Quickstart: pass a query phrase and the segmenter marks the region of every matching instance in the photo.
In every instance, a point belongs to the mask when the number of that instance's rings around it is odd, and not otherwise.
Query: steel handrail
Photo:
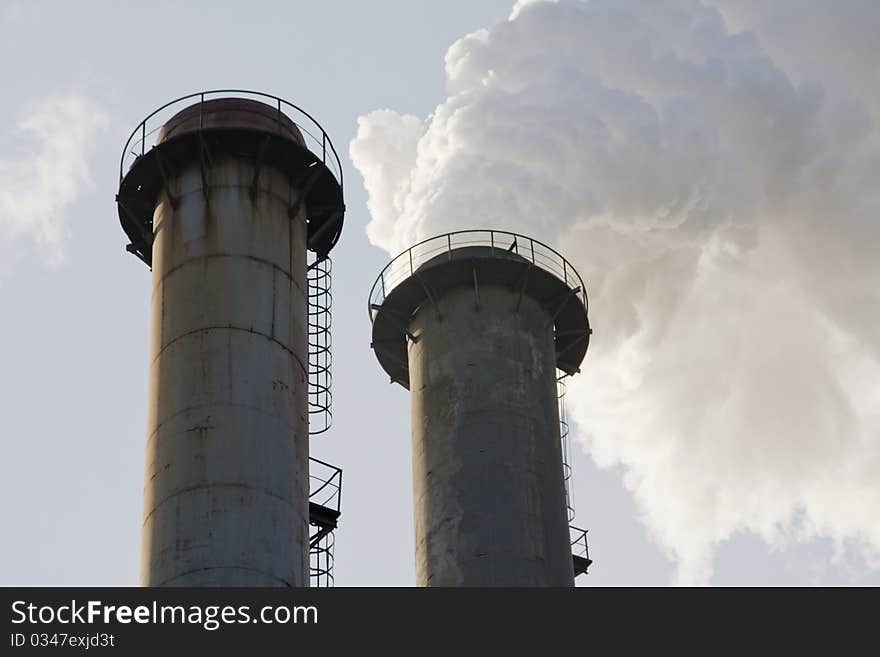
[[[568,285],[570,279],[572,288],[579,287],[578,294],[588,312],[588,298],[583,281],[571,263],[557,251],[548,245],[533,238],[509,231],[486,229],[470,229],[441,234],[418,242],[391,259],[382,270],[371,288],[368,304],[368,312],[371,322],[375,319],[374,306],[380,306],[385,300],[390,292],[410,276],[424,263],[440,254],[454,250],[466,246],[489,246],[493,251],[497,249],[500,254],[507,251],[516,242],[515,253],[524,258],[543,270],[560,278]],[[445,245],[414,257],[414,251],[434,241],[444,241]],[[485,235],[489,237],[479,240],[471,240],[465,243],[453,244],[453,237],[463,235]],[[405,266],[402,272],[392,276],[394,269],[402,263],[408,263],[408,272]],[[508,238],[506,244],[502,241],[496,240],[496,236]],[[382,296],[381,301],[377,296],[379,291]],[[548,260],[548,251],[553,260]],[[555,269],[551,264],[559,265]],[[535,247],[539,247],[537,255]],[[524,240],[521,246],[519,240]]]
[[[333,172],[339,183],[341,189],[343,185],[343,171],[340,158],[328,134],[315,118],[302,108],[280,97],[261,92],[242,89],[218,89],[187,94],[164,104],[145,117],[135,128],[130,135],[124,146],[120,160],[120,182],[125,176],[126,154],[139,132],[141,133],[141,156],[146,154],[146,137],[152,134],[165,123],[161,124],[147,133],[147,123],[154,117],[161,112],[172,106],[194,98],[199,98],[199,103],[203,105],[206,96],[213,96],[219,94],[245,94],[274,101],[278,114],[283,114],[282,106],[289,107],[307,118],[321,133],[322,163],[327,166],[327,149],[328,145],[335,161],[336,166]],[[301,132],[308,134],[317,143],[317,138],[306,128],[289,116],[285,114]],[[135,158],[140,157],[132,151]]]
[[[339,511],[341,499],[342,477],[342,469],[338,467],[313,457],[309,457],[309,461],[313,464],[318,464],[324,468],[324,474],[319,474],[315,472],[310,468],[309,478],[319,483],[318,488],[309,491],[309,499],[315,498],[323,491],[329,488],[330,492],[326,502],[321,504],[327,507],[327,502],[333,505],[336,511]]]
[[[580,556],[589,559],[589,549],[587,537],[588,530],[569,525],[572,553],[576,556]],[[575,536],[572,540],[571,536]]]

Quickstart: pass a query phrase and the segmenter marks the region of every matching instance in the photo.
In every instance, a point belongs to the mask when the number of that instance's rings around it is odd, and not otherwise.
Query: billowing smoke
[[[592,458],[602,467],[621,467],[651,535],[676,563],[678,583],[709,582],[714,547],[737,531],[753,531],[775,546],[820,537],[831,538],[840,558],[854,559],[863,568],[880,568],[880,285],[880,82],[875,35],[880,34],[880,4],[869,0],[833,3],[668,0],[610,0],[547,2],[518,2],[509,20],[460,38],[446,53],[447,97],[426,120],[382,109],[362,117],[350,153],[369,193],[369,239],[393,254],[417,240],[453,229],[496,228],[523,232],[556,246],[576,264],[588,287],[594,336],[583,370],[571,383],[571,401],[579,435]]]
[[[0,129],[0,143],[4,147],[0,159],[0,275],[4,264],[23,251],[34,251],[51,265],[61,260],[62,248],[69,234],[68,218],[63,211],[74,202],[84,186],[91,184],[88,161],[93,150],[96,132],[107,123],[107,118],[98,105],[88,97],[74,92],[42,99],[23,109],[16,122],[7,129]]]

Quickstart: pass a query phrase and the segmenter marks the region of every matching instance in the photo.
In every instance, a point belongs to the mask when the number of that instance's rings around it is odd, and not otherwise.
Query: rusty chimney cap
[[[179,136],[201,130],[222,129],[245,129],[273,133],[285,136],[301,146],[305,147],[305,141],[301,132],[294,122],[277,108],[258,101],[242,98],[220,98],[195,103],[172,116],[161,128],[156,141],[157,145]]]

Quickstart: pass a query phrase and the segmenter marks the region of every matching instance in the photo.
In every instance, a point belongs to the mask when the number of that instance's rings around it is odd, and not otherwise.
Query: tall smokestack
[[[308,135],[317,135],[317,146],[307,147],[303,132],[284,112],[299,109],[275,97],[253,93],[273,105],[244,98],[205,98],[222,92],[207,92],[182,98],[157,110],[135,130],[124,151],[118,201],[121,222],[132,243],[126,248],[152,267],[152,315],[146,473],[141,580],[147,586],[307,586],[309,574],[308,313],[307,250],[324,259],[340,235],[344,207],[339,164],[324,131],[312,121]],[[154,148],[145,147],[158,112],[188,104],[161,125]],[[127,173],[122,171],[129,153],[136,155]]]
[[[556,386],[557,368],[568,374],[576,373],[588,347],[590,331],[584,285],[571,265],[556,251],[530,238],[500,231],[465,231],[443,235],[415,245],[393,260],[380,275],[371,291],[372,348],[390,378],[411,391],[417,582],[422,586],[573,586],[574,571],[568,523]]]

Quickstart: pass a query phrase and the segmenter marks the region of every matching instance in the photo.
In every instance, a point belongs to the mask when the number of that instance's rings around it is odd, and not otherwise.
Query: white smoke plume
[[[42,99],[23,109],[22,118],[1,134],[3,150],[0,160],[0,247],[7,260],[23,248],[36,252],[50,265],[58,264],[62,258],[62,248],[69,235],[68,219],[65,212],[86,186],[90,186],[89,160],[97,131],[106,124],[107,118],[96,102],[81,94],[69,93]]]
[[[601,467],[621,466],[652,537],[677,564],[677,583],[711,582],[713,548],[737,531],[753,531],[775,547],[819,537],[831,538],[838,554],[871,569],[880,567],[880,282],[877,253],[880,242],[880,80],[877,63],[880,4],[872,0],[839,2],[650,0],[520,1],[507,21],[460,38],[446,53],[447,98],[424,120],[383,109],[362,117],[349,151],[369,193],[369,239],[394,254],[417,240],[457,228],[497,228],[523,232],[556,246],[576,265],[587,284],[594,337],[581,374],[572,379],[570,396],[580,439]]]

